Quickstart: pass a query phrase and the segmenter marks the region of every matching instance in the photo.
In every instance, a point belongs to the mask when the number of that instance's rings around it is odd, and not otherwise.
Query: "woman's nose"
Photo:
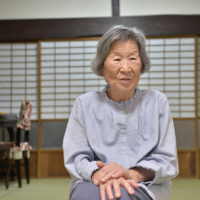
[[[128,62],[127,61],[123,61],[122,64],[120,71],[125,73],[129,73],[131,70],[131,69]]]

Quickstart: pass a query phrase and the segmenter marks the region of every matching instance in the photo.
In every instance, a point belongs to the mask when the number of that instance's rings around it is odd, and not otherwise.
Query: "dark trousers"
[[[90,182],[80,182],[82,183],[78,183],[74,189],[72,191],[71,195],[70,200],[101,200],[99,187]],[[123,186],[120,186],[121,194],[121,198],[118,199],[121,200],[152,200],[152,199],[148,194],[144,188],[140,187],[138,189],[134,189],[134,194],[130,196]],[[114,200],[118,200],[115,198],[114,191],[113,192]],[[107,196],[106,194],[106,199],[108,200]]]

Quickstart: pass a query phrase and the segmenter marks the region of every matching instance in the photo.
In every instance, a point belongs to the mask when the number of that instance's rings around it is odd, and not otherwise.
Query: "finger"
[[[120,198],[121,197],[121,193],[119,184],[117,180],[113,179],[112,182],[115,195],[116,198]]]
[[[102,171],[102,169],[100,170],[93,176],[93,180],[91,181],[93,181],[95,185],[100,185],[98,184],[103,183],[102,181],[101,183],[101,179],[107,175],[105,174],[109,173],[106,171]]]
[[[117,179],[120,181],[120,185],[122,185],[130,195],[133,195],[134,193],[134,191],[129,182],[123,178],[119,178],[121,179]]]
[[[112,190],[112,186],[111,181],[107,181],[109,182],[106,182],[106,189],[105,187],[107,195],[109,200],[114,200],[114,198]]]
[[[127,180],[132,187],[136,189],[140,187],[139,186],[134,180]]]
[[[111,179],[113,174],[113,172],[106,174],[102,179],[101,177],[101,182],[104,183]],[[115,172],[114,171],[114,173],[115,173]]]
[[[129,172],[127,171],[129,170],[121,170],[117,172],[112,175],[111,178],[113,178],[117,179],[121,177],[124,177],[126,179],[131,179],[132,178]]]
[[[105,191],[106,193],[105,188],[105,184],[100,184],[100,192],[101,200],[106,200],[106,198]]]
[[[97,165],[100,169],[104,167],[105,165],[106,167],[106,164],[100,161],[97,161],[96,163]]]

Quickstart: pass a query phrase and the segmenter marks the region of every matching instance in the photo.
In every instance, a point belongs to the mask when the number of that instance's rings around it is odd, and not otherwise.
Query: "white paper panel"
[[[11,57],[0,57],[0,62],[11,62]]]
[[[194,51],[195,50],[195,46],[193,45],[181,45],[180,48],[181,51]]]
[[[69,112],[69,107],[67,111],[66,109],[66,113],[59,113],[55,115],[55,118],[58,119],[65,119],[69,118],[70,115],[69,114],[70,110]]]
[[[52,88],[47,87],[49,88],[44,87],[46,88],[41,88],[41,93],[44,93],[42,94],[47,93],[54,93],[55,90],[54,87]]]
[[[47,100],[54,99],[54,94],[41,94],[41,99],[43,100]]]
[[[26,48],[25,44],[21,43],[23,44],[13,44],[12,47],[13,50],[17,49],[21,50],[19,49],[25,49]]]
[[[70,73],[83,73],[84,71],[84,67],[71,67],[70,69]]]
[[[66,80],[62,81],[56,81],[55,84],[57,86],[68,86],[69,84],[70,83]]]
[[[33,62],[31,63],[26,63],[26,67],[29,68],[33,68],[37,69],[38,65],[37,67],[38,64],[35,62],[36,63]]]
[[[88,91],[99,91],[99,88],[97,87],[91,86],[89,87],[85,87],[85,90]]]
[[[55,64],[56,67],[68,67],[69,66],[69,62],[67,61],[56,61]],[[52,64],[53,66],[55,65],[53,64]]]
[[[68,106],[69,105],[69,101],[67,100],[62,101],[64,100],[57,100],[55,105],[58,106]]]
[[[165,51],[170,51],[168,52],[175,51],[179,51],[179,46],[178,45],[175,45],[171,46],[166,46],[164,47]]]
[[[193,38],[180,38],[180,43],[183,44],[194,44],[195,43],[195,39]]]
[[[98,41],[96,40],[94,41],[85,41],[85,47],[89,47],[88,46],[90,47],[95,46],[93,47],[97,47]]]
[[[69,77],[71,79],[83,79],[84,77],[84,75],[82,74],[70,74]],[[86,73],[85,78],[87,75]]]
[[[99,84],[99,80],[87,80],[84,82],[86,86],[97,85]]]
[[[0,51],[0,56],[11,56],[11,51],[3,50],[5,51]]]
[[[84,41],[74,41],[70,42],[70,47],[80,47],[84,46]]]
[[[88,53],[96,53],[96,48],[88,48],[90,47],[84,49],[86,50],[83,52]]]
[[[70,87],[70,92],[72,93],[77,92],[84,93],[84,87]]]
[[[78,86],[86,84],[87,81],[79,80],[74,80],[76,81],[71,80],[70,82],[70,86]]]
[[[27,100],[32,102],[33,101],[38,101],[38,96],[36,95],[27,94],[26,97],[27,95]]]
[[[185,118],[194,118],[195,116],[195,112],[182,112],[180,117]]]
[[[67,48],[60,48],[62,49],[57,49],[55,50],[56,54],[68,54],[69,53],[69,49]]]
[[[0,63],[0,69],[11,68],[11,63]]]
[[[67,74],[56,74],[55,76],[56,80],[62,79],[63,80],[67,80],[69,77],[69,75]]]
[[[82,66],[83,67],[84,66],[84,62],[82,61],[70,61],[70,66]]]
[[[85,59],[89,59],[90,60],[94,59],[95,55],[96,54],[85,54]]]
[[[33,106],[33,115],[34,113],[36,118],[37,114],[37,99],[38,101],[37,92],[37,43],[30,43],[28,44],[22,43],[0,45],[1,50],[0,53],[0,75],[4,75],[4,77],[0,77],[0,82],[3,81],[5,85],[1,87],[9,89],[9,95],[1,96],[0,100],[0,104],[3,103],[2,100],[7,100],[5,107],[4,107],[8,114],[10,113],[15,114],[19,114],[21,103],[22,101],[27,100],[31,102]],[[1,66],[3,68],[7,68],[7,70],[1,70]],[[4,56],[4,59],[1,59],[1,56]],[[32,62],[34,61],[34,63],[29,63],[29,61]],[[6,64],[2,62],[7,62]],[[10,49],[9,51],[6,49]]]
[[[149,48],[148,48],[150,52],[157,52],[164,51],[164,46],[149,46]]]
[[[54,82],[52,81],[42,81],[41,84],[41,86],[54,86]]]
[[[179,71],[179,67],[180,69],[179,65],[171,65],[173,66],[169,65],[167,66],[166,64],[165,69],[165,71],[172,71],[173,74],[173,71]]]
[[[175,57],[176,58],[180,56],[179,53],[180,52],[165,52],[164,56],[167,58],[174,58]]]
[[[83,60],[84,59],[84,55],[82,54],[71,54],[69,58],[72,60]]]
[[[150,45],[163,45],[164,43],[164,39],[150,39],[149,42]]]
[[[44,113],[50,113],[54,112],[54,107],[50,106],[48,107],[44,107],[44,105],[41,109],[41,112]]]
[[[41,42],[41,48],[54,48],[54,42]]]
[[[37,51],[37,43],[27,43],[26,46],[27,49],[35,49],[33,50]]]
[[[11,44],[0,44],[0,50],[7,50],[11,49]]]
[[[41,54],[44,54],[42,55],[47,54],[54,54],[54,48],[50,48],[46,49],[41,49]]]
[[[179,38],[171,38],[173,39],[169,38],[171,39],[165,39],[165,45],[174,44],[172,45],[176,44],[179,44]]]
[[[55,59],[59,61],[60,60],[68,60],[69,58],[69,56],[67,54],[63,55],[57,55],[56,53]]]
[[[45,62],[41,62],[41,67],[54,67],[54,65],[55,63],[51,61],[52,62],[48,62],[44,61]]]
[[[25,50],[13,50],[12,53],[13,56],[25,56],[26,52]]]
[[[55,104],[55,102],[53,101],[46,101],[42,100],[41,102],[41,106],[54,106]]]
[[[41,114],[41,118],[44,119],[54,119],[55,117],[53,113],[49,113],[47,114]]]
[[[70,53],[84,53],[84,48],[70,48]]]
[[[56,69],[56,73],[69,73],[69,68],[67,67],[61,67],[63,68],[56,67],[55,71]],[[71,70],[71,69],[70,68],[70,70]]]
[[[180,113],[178,112],[171,111],[172,115],[172,118],[179,118],[180,117]]]
[[[56,89],[56,93],[68,93],[69,92],[69,88],[67,87],[59,87],[57,88]]]

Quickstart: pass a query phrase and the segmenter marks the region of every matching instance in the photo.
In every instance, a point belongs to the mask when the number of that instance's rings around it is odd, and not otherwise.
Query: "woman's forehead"
[[[117,49],[128,48],[137,49],[138,51],[138,45],[136,41],[132,40],[128,40],[124,41],[123,40],[119,40],[114,43],[112,45],[110,49],[110,51],[112,51],[116,49],[117,51]]]
[[[130,40],[126,40],[128,41],[116,41],[111,47],[109,54],[119,54],[124,53],[133,54],[137,54],[139,53],[138,49],[138,45],[137,45],[136,41]]]

